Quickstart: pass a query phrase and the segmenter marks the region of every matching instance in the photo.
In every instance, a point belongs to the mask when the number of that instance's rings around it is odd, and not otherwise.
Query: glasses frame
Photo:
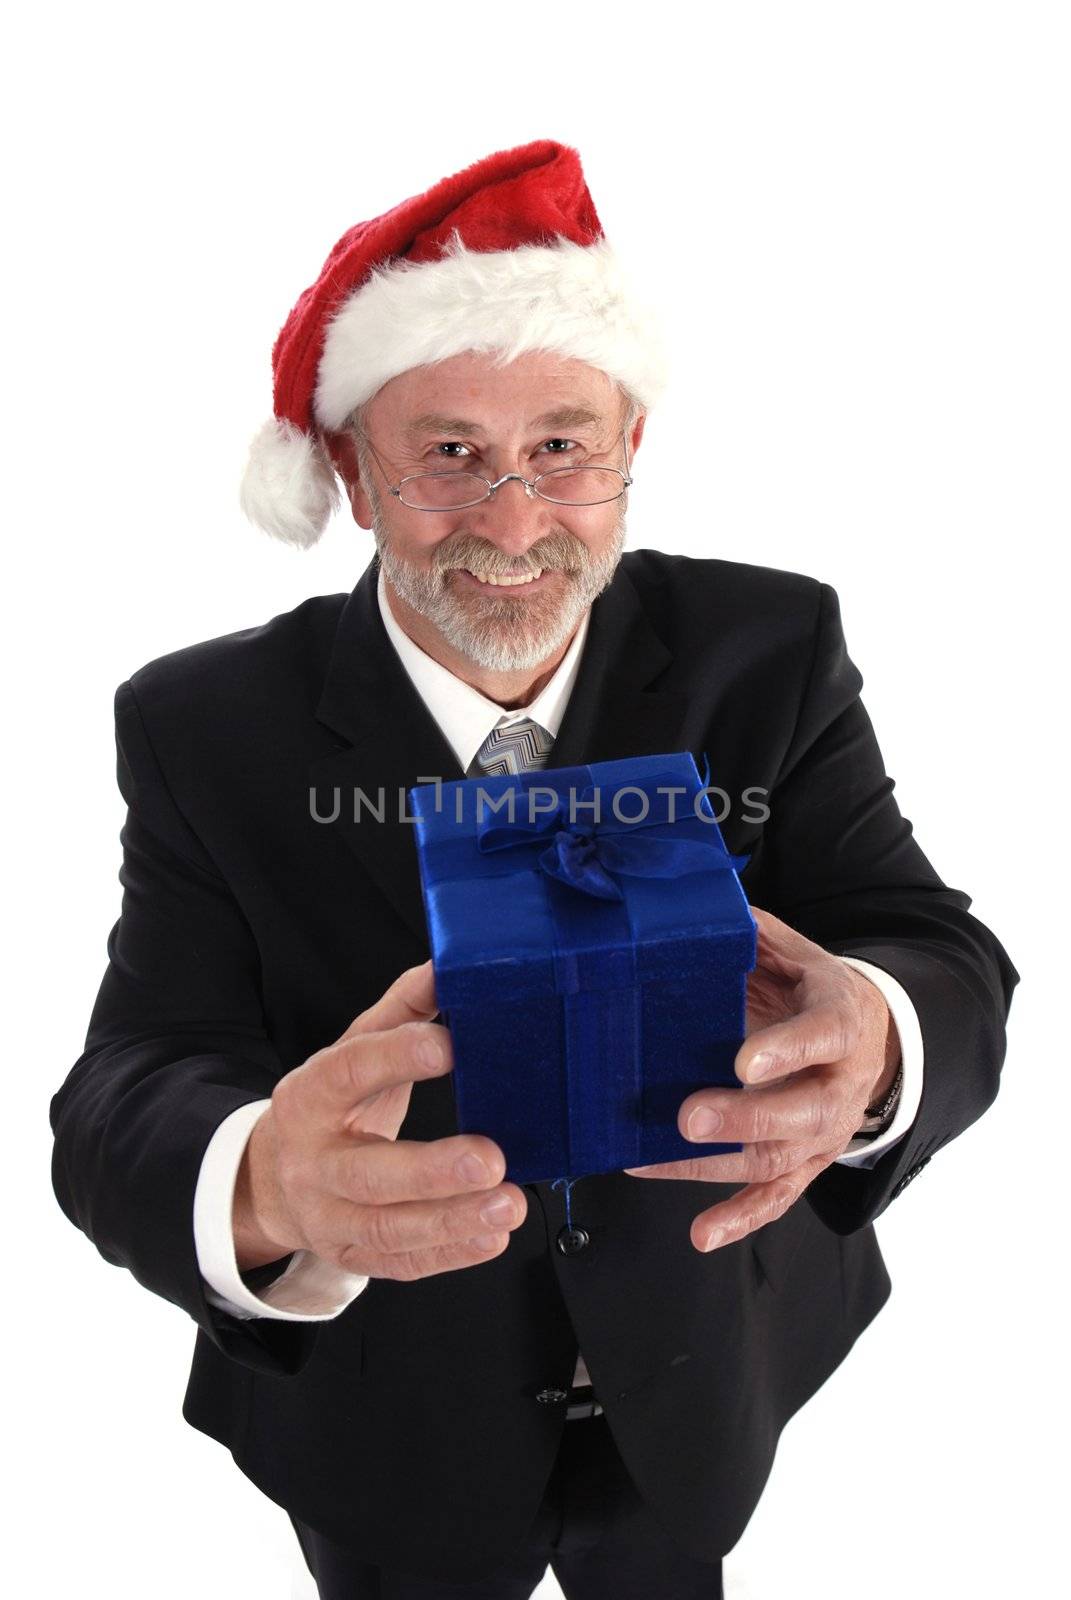
[[[612,503],[620,498],[633,484],[626,429],[622,433],[626,471],[613,467],[600,467],[596,470],[616,472],[622,479],[622,486],[618,493],[604,500],[585,502],[571,502],[554,499],[540,490],[539,485],[546,479],[580,470],[575,466],[552,469],[530,480],[517,473],[507,473],[494,482],[464,467],[460,472],[426,472],[404,476],[396,485],[391,483],[388,475],[370,438],[361,430],[353,429],[367,443],[383,477],[390,494],[409,509],[436,514],[470,508],[491,498],[504,483],[513,479],[523,483],[527,499],[537,496],[549,503],[577,508]],[[487,493],[470,502],[450,507],[413,506],[402,497],[402,491],[407,483],[419,478],[460,476],[465,472],[487,484]]]

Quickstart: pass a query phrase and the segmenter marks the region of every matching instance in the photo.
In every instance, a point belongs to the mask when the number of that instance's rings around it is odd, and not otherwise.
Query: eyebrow
[[[480,435],[485,431],[481,425],[473,421],[436,413],[427,413],[414,418],[404,431],[410,439],[429,434],[454,434]],[[584,407],[571,406],[558,408],[532,419],[531,427],[567,427],[577,429],[603,426],[605,420],[598,414]]]

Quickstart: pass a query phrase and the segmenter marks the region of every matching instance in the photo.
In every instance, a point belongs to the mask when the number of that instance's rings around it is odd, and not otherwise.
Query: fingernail
[[[489,1174],[486,1165],[480,1158],[473,1154],[469,1153],[460,1158],[456,1164],[455,1169],[456,1175],[464,1182],[474,1184],[486,1183]]]
[[[726,1237],[726,1231],[722,1228],[715,1228],[710,1231],[703,1246],[704,1251],[709,1252],[723,1243]]]
[[[688,1134],[690,1138],[697,1140],[708,1139],[718,1132],[723,1125],[724,1119],[721,1113],[711,1108],[701,1108],[692,1113],[688,1122]]]
[[[493,1234],[491,1235],[479,1235],[475,1236],[469,1240],[469,1244],[474,1247],[483,1250],[490,1250],[497,1249],[500,1243],[500,1239],[498,1235]]]
[[[751,1058],[746,1069],[747,1081],[756,1081],[773,1074],[778,1064],[776,1058],[769,1052],[759,1052]]]
[[[499,1227],[513,1220],[514,1214],[514,1204],[509,1196],[504,1194],[494,1197],[481,1207],[480,1216],[483,1222],[493,1227]]]
[[[440,1070],[445,1063],[445,1055],[440,1044],[432,1038],[426,1037],[420,1041],[418,1049],[418,1056],[423,1065],[430,1070]]]

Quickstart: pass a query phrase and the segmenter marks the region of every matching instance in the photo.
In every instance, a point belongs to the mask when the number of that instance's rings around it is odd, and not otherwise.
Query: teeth
[[[542,575],[542,569],[537,573],[518,576],[485,576],[473,572],[469,569],[465,569],[479,581],[494,586],[518,586],[532,582],[536,578]]]

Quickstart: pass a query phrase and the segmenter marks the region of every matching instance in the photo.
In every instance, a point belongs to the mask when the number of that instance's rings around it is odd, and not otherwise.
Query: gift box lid
[[[698,976],[750,971],[755,959],[755,925],[736,871],[744,861],[729,855],[691,752],[674,753],[417,786],[409,792],[440,1009],[486,1002],[489,991],[502,1000],[539,998],[680,976],[684,968]]]

